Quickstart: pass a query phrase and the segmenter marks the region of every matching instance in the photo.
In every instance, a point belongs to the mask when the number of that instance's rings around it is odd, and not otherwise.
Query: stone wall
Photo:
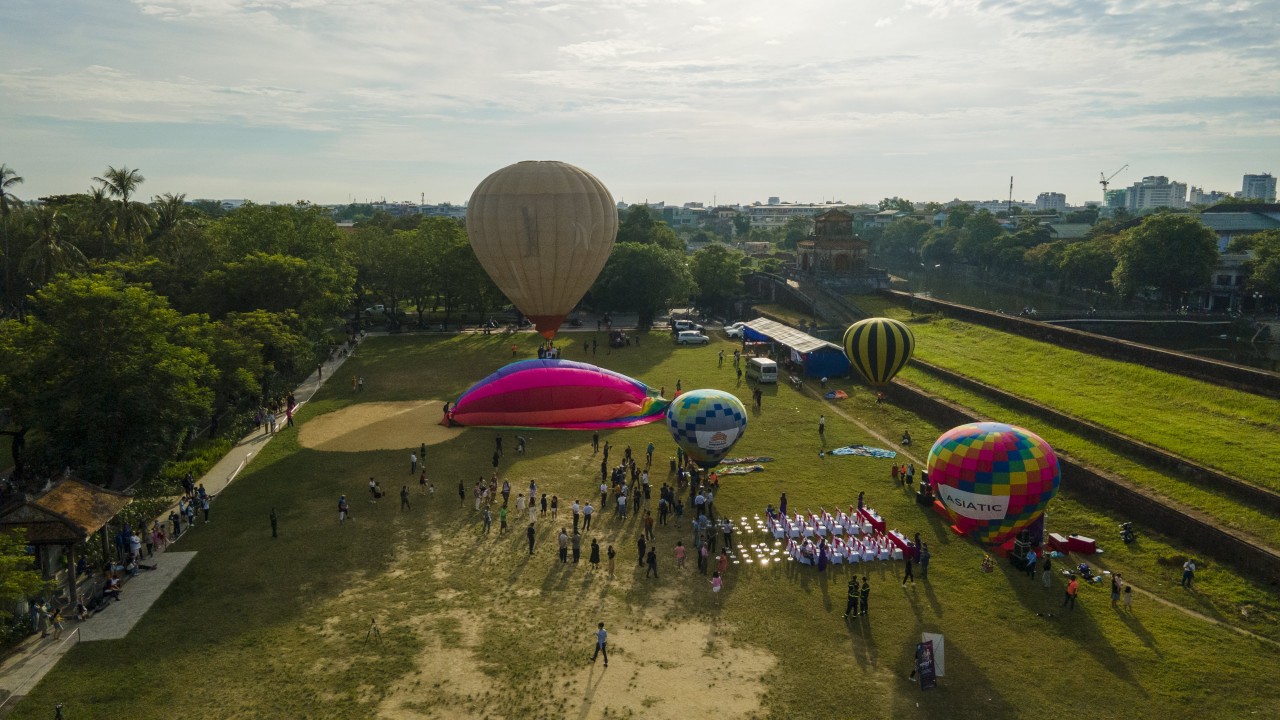
[[[1062,481],[1061,490],[1079,501],[1104,507],[1130,517],[1220,561],[1250,573],[1273,585],[1280,584],[1280,553],[1216,525],[1209,518],[1167,504],[1158,497],[1122,478],[1059,453]],[[898,405],[943,425],[956,425],[990,420],[964,408],[933,396],[900,379],[884,389],[886,394]]]
[[[917,308],[927,307],[946,316],[991,327],[1033,339],[1122,361],[1136,363],[1265,396],[1280,398],[1280,373],[1276,373],[1090,333],[922,296],[891,290],[885,294],[906,305],[915,302]]]
[[[911,361],[913,366],[973,392],[986,396],[1018,410],[1052,422],[1070,431],[1148,464],[1176,473],[1213,491],[1225,492],[1253,505],[1280,514],[1280,493],[1254,485],[1225,473],[1116,432],[1095,423],[1061,412],[1043,404],[1006,392],[958,373],[918,360]]]

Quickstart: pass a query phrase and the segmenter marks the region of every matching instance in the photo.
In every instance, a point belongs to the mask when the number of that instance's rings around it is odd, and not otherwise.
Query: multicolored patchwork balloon
[[[999,545],[1039,519],[1048,502],[1057,492],[1061,477],[1058,461],[1052,448],[1039,436],[1023,428],[1001,423],[986,422],[961,425],[943,434],[930,449],[927,465],[930,484],[958,530],[984,544]]]
[[[691,459],[704,468],[711,468],[718,464],[744,433],[747,425],[747,414],[745,408],[738,398],[726,392],[713,389],[701,389],[681,394],[672,401],[666,412],[668,428],[677,443]]]
[[[868,318],[851,325],[846,331],[843,338],[843,347],[854,369],[872,386],[886,386],[906,364],[911,357],[915,344],[913,333],[904,323],[888,318]]]

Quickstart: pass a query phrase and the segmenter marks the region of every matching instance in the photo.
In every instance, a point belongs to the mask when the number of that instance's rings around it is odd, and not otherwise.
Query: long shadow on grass
[[[1030,579],[1026,573],[1016,569],[1007,563],[997,561],[997,566],[1010,586],[1010,592],[1026,610],[1026,622],[1046,622],[1061,635],[1071,640],[1095,657],[1099,664],[1118,678],[1136,687],[1146,695],[1130,672],[1124,660],[1115,650],[1105,632],[1093,618],[1093,611],[1101,607],[1102,596],[1081,584],[1074,610],[1062,607],[1062,583],[1055,583],[1052,588],[1046,590],[1038,576]]]

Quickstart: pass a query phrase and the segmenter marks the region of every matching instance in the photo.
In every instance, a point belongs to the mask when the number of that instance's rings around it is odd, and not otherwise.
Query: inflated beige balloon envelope
[[[503,168],[486,177],[475,189],[468,204],[466,226],[472,248],[489,277],[548,340],[553,338],[567,314],[574,308],[599,275],[615,243],[619,221],[616,205],[606,186],[590,172],[560,161],[524,161]]]

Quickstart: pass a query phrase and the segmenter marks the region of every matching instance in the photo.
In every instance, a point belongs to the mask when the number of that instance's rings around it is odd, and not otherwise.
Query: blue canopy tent
[[[789,359],[803,366],[805,376],[817,378],[826,377],[833,378],[842,377],[849,374],[851,365],[842,348],[830,342],[818,338],[786,325],[762,317],[743,324],[743,342],[767,342],[783,347],[789,352]]]

